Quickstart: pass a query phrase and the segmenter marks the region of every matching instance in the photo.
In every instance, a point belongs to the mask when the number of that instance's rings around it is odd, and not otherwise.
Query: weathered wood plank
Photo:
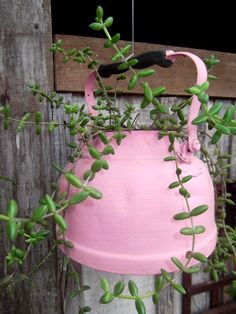
[[[236,311],[236,302],[231,302],[233,303],[225,304],[223,305],[216,308],[215,308],[202,312],[202,314],[220,314],[235,313]]]
[[[215,67],[214,74],[220,78],[214,82],[213,81],[209,90],[209,95],[216,97],[236,98],[236,54],[227,53],[188,48],[165,46],[156,44],[144,43],[135,43],[136,54],[154,50],[164,50],[169,49],[177,51],[189,51],[194,53],[202,58],[209,57],[212,53],[221,60],[220,64]],[[185,95],[184,89],[196,83],[196,76],[194,64],[187,58],[181,58],[169,69],[157,68],[157,74],[148,79],[152,86],[163,85],[167,87],[167,95]],[[55,82],[57,91],[72,92],[81,92],[84,88],[84,82],[89,73],[89,71],[85,65],[70,62],[65,64],[62,61],[62,55],[56,54],[55,57]],[[64,47],[67,49],[77,48],[78,49],[88,46],[92,48],[97,53],[97,57],[104,63],[110,63],[111,57],[113,53],[113,49],[104,49],[103,46],[104,39],[78,36],[62,35],[56,35],[54,40],[61,38],[64,42]],[[138,87],[130,93],[142,94],[142,89]],[[122,89],[127,88],[127,84],[120,82],[119,85]],[[107,80],[108,84],[114,82],[115,78]],[[126,42],[121,42],[121,47],[128,43]]]
[[[60,292],[59,296],[63,305],[63,313],[70,314],[78,313],[80,306],[84,306],[84,295],[82,294],[75,298],[70,298],[69,295],[72,291],[79,288],[74,279],[67,274],[73,271],[70,266],[65,268],[64,263],[65,256],[59,249],[57,253],[58,273],[58,280],[57,284]],[[53,132],[52,137],[51,154],[53,157],[53,163],[64,167],[68,161],[68,157],[72,152],[71,148],[69,148],[66,144],[72,140],[67,128],[59,127]],[[63,122],[65,118],[64,109],[60,108],[56,109],[55,108],[51,110],[50,120],[59,122]],[[84,101],[82,97],[75,97],[71,94],[62,94],[62,95],[66,101],[77,102],[82,103],[80,102]],[[76,271],[82,278],[81,266],[80,264],[72,263]],[[54,176],[55,182],[58,180],[59,174]]]
[[[1,105],[10,104],[14,116],[21,117],[25,110],[31,112],[39,110],[43,113],[43,119],[48,120],[48,113],[47,104],[38,102],[29,92],[27,85],[35,81],[40,83],[42,87],[49,90],[53,90],[53,76],[52,57],[48,49],[51,44],[51,15],[50,6],[51,0],[41,0],[33,1],[28,0],[20,1],[11,0],[7,1],[2,0],[0,4],[1,15],[0,22],[0,97]],[[25,216],[37,205],[40,197],[51,190],[50,183],[52,179],[51,164],[50,139],[46,130],[41,136],[35,138],[35,130],[31,128],[20,134],[16,135],[16,125],[12,125],[6,132],[0,124],[0,148],[1,154],[0,173],[13,178],[16,182],[16,188],[9,183],[0,182],[1,213],[5,211],[7,201],[11,198],[16,199],[21,210],[20,215]],[[0,312],[21,314],[40,313],[61,314],[61,307],[57,282],[57,264],[56,257],[54,254],[33,278],[34,284],[32,288],[29,283],[21,284],[15,289],[13,300],[6,295],[5,291],[1,291]],[[33,249],[27,261],[26,271],[31,269],[40,261],[42,256],[48,252],[50,240]],[[6,271],[6,263],[4,256],[9,245],[4,236],[1,232],[0,271],[1,278]]]
[[[42,16],[38,16],[38,11],[42,13],[42,5],[45,13],[45,8],[49,10],[49,1],[37,2],[37,14],[30,11],[32,15],[28,16],[26,11],[30,5],[28,0],[24,2],[25,8],[22,14],[22,6],[12,0],[2,6],[1,10],[13,10],[13,16],[24,17],[24,12],[27,17],[21,28],[15,26],[17,21],[6,23],[4,37],[0,37],[3,48],[0,54],[0,70],[5,72],[1,85],[1,100],[4,105],[6,100],[14,104],[14,114],[20,114],[29,108],[26,104],[23,108],[22,103],[30,104],[30,110],[37,109],[38,104],[26,91],[23,84],[36,79],[46,88],[52,89],[51,62],[47,49],[50,44],[50,30],[49,13],[42,29],[39,21],[43,20]],[[15,177],[20,188],[16,190],[9,184],[0,187],[0,192],[6,199],[12,196],[16,197],[23,208],[32,208],[43,193],[50,190],[49,182],[57,177],[50,172],[51,161],[65,164],[70,150],[66,146],[66,136],[63,129],[58,129],[52,137],[51,154],[49,152],[50,142],[46,132],[38,140],[34,140],[34,132],[30,130],[16,137],[14,131],[11,129],[0,133],[2,154],[2,162],[0,166],[0,171],[6,171],[5,175]],[[7,307],[7,313],[62,313],[61,297],[55,280],[59,279],[56,274],[58,260],[54,256],[36,277],[36,289],[31,291],[25,285],[16,292],[16,305],[5,298],[0,307],[3,313]],[[82,275],[83,284],[91,284],[92,291],[85,293],[83,297],[67,302],[65,308],[65,313],[73,314],[78,312],[78,306],[88,305],[92,307],[94,313],[99,314],[112,312],[113,314],[124,313],[135,313],[133,304],[127,301],[116,302],[106,306],[97,304],[102,291],[97,287],[102,273],[84,266],[76,265],[77,269]],[[177,63],[174,71],[164,75],[164,69],[158,71],[163,79],[161,84],[176,88],[169,94],[184,94],[180,90],[194,82],[194,69],[188,68],[188,61],[184,60],[178,67]],[[156,309],[150,300],[146,301],[148,313],[171,314],[181,314],[181,298],[179,294],[168,288],[162,294],[161,301]],[[57,79],[64,77],[68,82],[68,87],[58,88],[58,90],[71,91],[81,91],[88,71],[81,68],[81,80],[75,81],[76,75],[78,75],[78,69],[67,64],[56,70]],[[142,292],[154,289],[154,276],[134,276]],[[77,43],[78,37],[73,37],[73,43],[64,36],[66,47],[77,47],[89,45],[93,48],[99,40],[89,39]],[[141,102],[139,97],[131,95],[117,98],[121,107],[125,100],[137,105]],[[138,44],[137,53],[148,50],[163,48],[157,45],[142,44]],[[132,276],[122,276],[104,273],[113,284],[119,277],[127,281]],[[150,123],[147,110],[139,118],[141,124]],[[55,120],[63,119],[62,111],[56,111],[51,112]],[[83,102],[83,97],[65,94],[67,98],[76,101]],[[196,303],[204,305],[201,309],[206,308],[206,299],[205,295],[198,299]],[[174,103],[178,98],[163,98],[163,102]],[[223,58],[227,58],[233,62],[235,55],[223,54]],[[65,295],[74,285],[70,281],[65,290]],[[31,24],[36,19],[39,25],[30,30]],[[179,84],[179,73],[181,73],[183,88]],[[36,254],[32,254],[32,262],[37,262]],[[225,97],[234,97],[231,93],[220,95]],[[18,66],[12,66],[12,60],[16,60]],[[1,244],[3,248],[6,242],[3,236]],[[45,119],[49,113],[44,107]],[[168,82],[171,75],[175,81]],[[41,251],[46,251],[47,246],[43,246]],[[201,56],[201,51],[194,51]],[[232,87],[235,82],[229,81]],[[231,73],[228,77],[236,77]],[[31,174],[36,177],[32,181]],[[201,273],[197,278],[201,281]],[[4,265],[2,256],[0,262]],[[25,294],[27,300],[22,300]],[[27,51],[31,51],[28,58]],[[20,32],[16,35],[15,29]],[[225,78],[229,73],[227,69]],[[56,66],[60,63],[57,59]],[[215,96],[219,95],[215,92]]]
[[[197,294],[191,297],[191,314],[196,314],[200,313],[204,310],[208,309],[209,308],[210,300],[210,296],[209,292],[205,292],[203,293]],[[202,273],[199,273],[192,275],[192,284],[194,285],[198,284],[203,283],[209,280],[209,275],[210,274],[201,272]],[[202,270],[204,269],[203,265],[202,267],[201,266]]]
[[[230,145],[230,152],[232,155],[231,159],[230,160],[231,166],[232,164],[230,171],[230,176],[232,179],[232,180],[236,181],[236,143],[235,139],[231,138]],[[233,103],[236,108],[236,101],[233,102]],[[235,112],[235,117],[234,117],[236,120],[236,114]]]

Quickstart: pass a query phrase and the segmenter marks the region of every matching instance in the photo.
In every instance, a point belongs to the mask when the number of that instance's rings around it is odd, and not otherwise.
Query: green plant
[[[180,229],[181,234],[192,238],[192,251],[186,252],[187,262],[184,264],[174,256],[170,259],[181,272],[194,273],[200,270],[198,266],[189,267],[190,261],[195,260],[206,264],[205,271],[209,272],[214,280],[227,271],[225,263],[232,255],[236,263],[235,241],[235,229],[225,224],[226,214],[225,210],[226,204],[234,204],[227,190],[226,185],[229,181],[227,170],[230,166],[228,162],[230,155],[222,155],[217,143],[223,135],[236,135],[236,120],[234,120],[234,105],[229,105],[225,110],[222,103],[217,102],[208,109],[207,103],[208,99],[207,90],[209,86],[208,81],[201,85],[196,85],[186,89],[190,97],[181,103],[172,105],[170,111],[166,105],[162,104],[160,96],[167,90],[163,86],[151,87],[145,78],[156,73],[153,69],[137,70],[133,68],[138,61],[137,59],[126,60],[131,45],[119,48],[120,34],[110,35],[109,28],[113,22],[112,16],[104,19],[103,8],[97,7],[95,22],[89,25],[94,31],[103,31],[106,36],[104,47],[114,49],[113,61],[120,60],[119,70],[129,69],[131,76],[127,83],[128,90],[134,89],[137,84],[141,84],[144,96],[141,105],[141,109],[150,108],[150,117],[152,121],[150,128],[158,131],[159,138],[165,137],[169,139],[169,155],[163,160],[175,163],[176,181],[169,184],[169,189],[177,189],[185,202],[188,212],[181,212],[173,216],[175,220],[189,219],[191,227]],[[63,108],[65,115],[65,121],[44,121],[40,112],[31,113],[27,112],[19,119],[11,116],[11,108],[9,104],[0,108],[0,117],[6,130],[10,124],[16,125],[16,132],[21,133],[28,127],[34,127],[36,135],[41,134],[43,128],[47,127],[50,134],[60,127],[67,127],[71,136],[76,136],[80,140],[67,143],[72,151],[68,160],[73,163],[77,162],[86,147],[94,161],[92,166],[80,177],[58,165],[53,165],[67,181],[79,191],[69,198],[68,193],[60,194],[58,184],[53,184],[53,193],[44,195],[39,201],[39,205],[27,219],[18,217],[18,206],[16,200],[9,200],[6,212],[0,214],[0,220],[6,224],[6,234],[11,244],[11,248],[6,257],[8,266],[8,275],[0,280],[0,286],[12,289],[16,283],[22,280],[29,280],[33,275],[47,260],[60,244],[64,244],[69,249],[72,243],[56,237],[48,253],[42,259],[40,263],[27,273],[21,270],[32,247],[45,240],[50,234],[48,221],[51,221],[57,225],[57,235],[62,235],[68,226],[62,214],[73,204],[78,204],[89,198],[99,199],[103,196],[101,191],[87,185],[99,172],[109,170],[109,165],[104,157],[116,152],[106,131],[114,131],[113,137],[118,145],[122,145],[122,140],[128,135],[122,131],[140,128],[134,106],[126,102],[125,111],[121,111],[116,102],[117,86],[120,80],[126,80],[126,74],[120,74],[117,78],[117,83],[115,87],[105,85],[98,71],[100,61],[95,58],[95,53],[88,47],[79,49],[64,50],[62,40],[57,40],[50,49],[52,52],[64,54],[64,62],[85,63],[89,69],[95,70],[97,74],[99,87],[95,92],[99,98],[94,108],[97,112],[97,116],[93,116],[87,112],[84,104],[75,104],[65,100],[54,92],[46,92],[37,84],[30,84],[31,92],[41,101],[46,99],[48,103],[56,109]],[[220,232],[217,246],[213,254],[209,259],[200,252],[195,251],[196,234],[204,233],[205,229],[204,225],[194,225],[193,217],[203,214],[209,208],[204,203],[192,209],[189,203],[190,194],[184,184],[192,179],[191,175],[183,176],[180,164],[173,144],[175,139],[186,140],[186,128],[187,120],[184,109],[188,107],[195,94],[201,103],[201,113],[192,123],[196,125],[206,124],[209,130],[214,130],[213,136],[205,135],[211,137],[211,144],[215,146],[215,159],[204,146],[201,150],[215,185],[220,185],[217,196],[217,225]],[[182,294],[186,293],[185,288],[169,275],[166,270],[162,269],[161,275],[157,277],[154,291],[141,295],[135,282],[130,280],[128,284],[129,294],[124,294],[125,282],[117,282],[112,289],[105,278],[101,278],[101,287],[104,292],[100,299],[100,303],[105,304],[110,303],[116,298],[132,300],[138,314],[146,313],[144,300],[151,297],[155,305],[160,297],[160,291],[166,287],[171,286]],[[78,288],[70,293],[72,299],[90,288],[82,285],[78,274],[74,269],[69,259],[65,258],[65,263],[70,265],[72,270],[70,274],[76,281]],[[104,151],[98,151],[91,142],[94,137],[98,137],[105,146]],[[205,61],[210,74],[212,67],[220,61],[212,56]],[[89,307],[84,307],[78,311],[84,313],[92,311]],[[0,179],[14,182],[11,178],[1,175]],[[21,248],[17,241],[20,237],[24,244]],[[208,80],[216,79],[213,75],[209,74]]]

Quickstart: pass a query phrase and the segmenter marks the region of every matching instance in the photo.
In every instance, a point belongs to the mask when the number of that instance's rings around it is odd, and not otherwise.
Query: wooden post
[[[27,84],[37,81],[45,90],[53,90],[53,77],[52,56],[48,50],[52,39],[51,24],[50,0],[24,0],[20,1],[12,0],[0,0],[0,10],[1,14],[0,25],[0,106],[10,103],[14,117],[21,117],[24,111],[33,112],[40,110],[43,114],[43,119],[47,120],[52,111],[48,108],[46,103],[39,103],[28,91]],[[60,164],[66,161],[66,148],[63,128],[56,132],[51,142],[48,132],[44,130],[41,136],[35,137],[35,129],[28,127],[26,131],[20,134],[15,133],[16,124],[12,124],[8,130],[4,130],[0,122],[0,175],[12,177],[16,183],[15,187],[9,182],[0,181],[0,213],[5,211],[7,201],[11,198],[16,199],[20,207],[22,216],[26,216],[38,203],[39,198],[50,191],[50,184],[56,175],[52,172],[51,163],[56,159]],[[99,287],[98,279],[103,273],[82,266],[82,280],[84,284],[91,284],[92,292],[86,292],[82,301],[75,301],[65,307],[58,286],[63,280],[59,281],[58,270],[58,261],[57,254],[54,254],[33,277],[33,288],[27,283],[21,283],[14,291],[13,300],[8,297],[5,291],[1,291],[0,313],[34,314],[41,313],[45,314],[78,313],[79,304],[91,305],[94,313],[135,313],[134,304],[124,301],[106,306],[98,305],[98,299],[101,294]],[[180,296],[176,297],[174,293],[167,290],[162,293],[162,300],[156,308],[150,299],[146,301],[148,313],[180,313],[181,301]],[[27,260],[26,268],[29,270],[41,260],[41,256],[47,253],[50,243],[44,241],[42,245],[34,249]],[[10,244],[3,233],[0,237],[0,278],[6,271],[6,263],[4,257]],[[148,291],[154,287],[154,277],[141,277],[137,278],[141,291]],[[106,274],[112,283],[119,278],[128,280],[129,277]],[[140,101],[140,99],[133,99],[134,103]],[[3,231],[3,225],[1,224],[0,231]],[[60,116],[60,112],[54,114]]]
[[[12,0],[0,0],[0,30],[0,105],[10,104],[13,116],[21,117],[25,111],[34,112],[38,110],[43,113],[43,119],[47,121],[49,112],[47,104],[38,102],[30,93],[27,84],[37,81],[44,89],[53,90],[53,76],[52,55],[48,50],[51,44],[52,33],[51,28],[51,0],[24,0],[20,1]],[[41,136],[36,137],[34,127],[29,127],[22,133],[16,133],[16,124],[12,123],[8,130],[4,130],[0,122],[0,174],[13,178],[17,182],[15,186],[8,182],[0,181],[0,212],[4,212],[7,200],[13,198],[17,200],[20,210],[20,215],[25,216],[38,204],[39,198],[49,191],[52,176],[51,172],[50,139],[48,132],[44,130]],[[34,313],[62,313],[59,295],[57,288],[57,261],[55,255],[33,277],[33,287],[28,283],[22,283],[14,289],[13,299],[8,297],[5,291],[1,291],[0,312],[21,314]],[[49,243],[45,240],[42,245],[34,249],[27,260],[26,272],[36,265],[48,250]],[[4,256],[9,246],[3,233],[0,238],[0,278],[6,271],[6,263]],[[1,232],[4,226],[1,224]]]
[[[192,284],[192,275],[188,274],[184,274],[183,277],[183,285],[185,288],[187,292],[187,295],[183,298],[182,305],[182,314],[186,314],[191,313],[191,294],[189,294],[189,289],[191,288]]]

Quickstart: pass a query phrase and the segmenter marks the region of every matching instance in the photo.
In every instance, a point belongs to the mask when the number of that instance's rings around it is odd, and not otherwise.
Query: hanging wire
[[[135,34],[134,32],[135,28],[134,21],[135,17],[134,10],[134,0],[132,0],[132,53],[134,56],[135,52],[135,43],[134,34]]]
[[[132,11],[131,15],[133,16],[131,16],[132,22],[132,40],[131,38],[132,42],[132,51],[131,55],[130,55],[125,59],[127,60],[134,56],[135,54],[135,37],[134,39],[135,35],[135,20],[134,5],[134,0],[132,0]]]

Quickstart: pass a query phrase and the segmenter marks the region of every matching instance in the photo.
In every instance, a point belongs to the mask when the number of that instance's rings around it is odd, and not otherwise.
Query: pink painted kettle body
[[[112,144],[115,148],[115,154],[104,157],[109,162],[109,170],[99,172],[89,184],[103,193],[103,198],[99,200],[88,198],[82,203],[72,206],[66,211],[65,218],[69,226],[65,234],[65,239],[73,243],[73,248],[68,249],[62,248],[72,259],[80,263],[100,270],[123,274],[159,274],[161,268],[171,272],[177,269],[171,261],[171,257],[176,257],[184,263],[186,262],[186,252],[192,249],[192,237],[180,234],[180,229],[184,227],[191,227],[190,220],[174,220],[173,216],[178,213],[187,210],[185,200],[179,193],[178,189],[169,189],[169,184],[177,180],[175,161],[164,161],[165,157],[171,154],[168,152],[169,140],[167,136],[159,140],[157,131],[151,130],[146,131],[137,130],[130,132],[126,132],[127,136],[119,146],[112,139]],[[181,163],[182,176],[193,175],[192,179],[184,184],[190,193],[189,204],[191,209],[203,204],[208,204],[208,210],[201,215],[193,217],[194,225],[204,225],[207,230],[203,233],[196,236],[196,242],[195,251],[201,252],[207,256],[211,254],[215,247],[217,234],[214,213],[214,191],[212,182],[206,166],[201,160],[193,156],[193,152],[197,151],[200,147],[197,137],[197,128],[190,123],[197,116],[200,104],[195,96],[188,117],[192,119],[188,125],[188,143],[174,143]],[[202,61],[194,55],[184,52],[179,53],[167,52],[167,57],[189,56],[196,63],[198,74],[198,85],[206,81],[206,70]],[[87,151],[84,156],[76,165],[74,170],[77,175],[81,177],[94,161]],[[86,97],[88,105],[92,104],[94,100],[91,90],[91,78],[87,84]],[[100,152],[105,146],[96,138],[93,144]],[[60,186],[61,191],[65,191],[68,183],[63,179]],[[75,188],[70,187],[70,196],[79,191]],[[108,132],[108,137],[112,137],[112,132]],[[189,266],[197,262],[192,260]]]

